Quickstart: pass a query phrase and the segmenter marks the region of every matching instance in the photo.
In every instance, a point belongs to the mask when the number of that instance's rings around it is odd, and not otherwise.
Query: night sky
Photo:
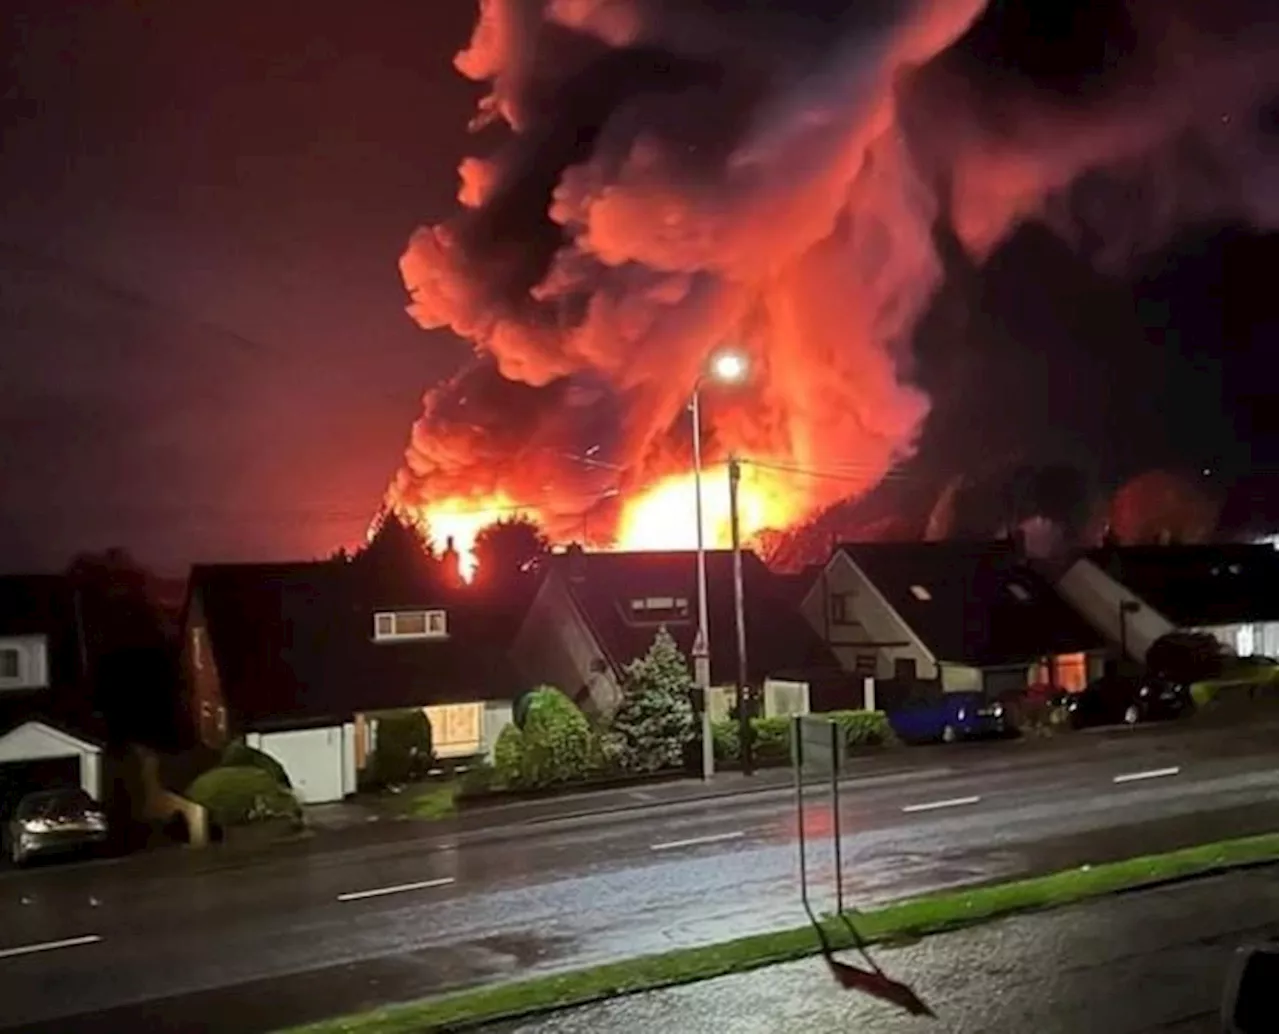
[[[398,463],[424,390],[465,363],[468,347],[445,332],[424,333],[407,318],[397,260],[413,228],[450,211],[476,88],[456,75],[450,61],[471,31],[471,0],[307,4],[234,0],[219,5],[3,0],[7,60],[0,173],[0,458],[5,490],[0,519],[0,568],[55,568],[76,550],[120,545],[170,571],[191,561],[313,556],[360,536]],[[1219,481],[1277,466],[1276,237],[1205,225],[1117,276],[1101,274],[1050,234],[1032,227],[1017,234],[986,264],[950,281],[919,328],[917,376],[936,404],[909,475],[930,486],[971,461],[1068,460],[1105,484],[1156,465],[1208,468]],[[1026,48],[1027,74],[1063,78],[1095,58],[1078,49],[1064,72],[1062,53]]]

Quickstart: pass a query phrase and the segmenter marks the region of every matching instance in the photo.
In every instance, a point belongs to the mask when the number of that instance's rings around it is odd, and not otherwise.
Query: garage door
[[[341,726],[326,728],[277,732],[260,734],[256,743],[250,738],[250,743],[274,757],[283,766],[300,801],[310,804],[341,800],[343,796],[343,738]]]
[[[36,760],[0,763],[0,821],[7,821],[19,800],[29,792],[65,787],[80,787],[81,781],[79,756],[73,755],[64,757],[42,758]]]

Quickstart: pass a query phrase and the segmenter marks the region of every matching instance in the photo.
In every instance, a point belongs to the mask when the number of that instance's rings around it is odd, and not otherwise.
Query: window
[[[1019,601],[1025,603],[1030,601],[1031,597],[1029,592],[1023,585],[1016,583],[1009,583],[1007,587],[1011,595]]]
[[[481,752],[484,706],[483,702],[444,705],[424,707],[432,732],[432,750],[438,758],[471,757]]]
[[[833,593],[830,597],[830,619],[833,624],[840,625],[858,624],[853,603],[853,593]]]
[[[863,677],[875,677],[877,670],[877,658],[875,654],[868,654],[860,653],[855,656],[854,670],[856,675]]]
[[[915,584],[910,586],[910,593],[918,600],[924,602],[930,601],[932,597],[928,589],[921,585]]]
[[[689,619],[689,600],[685,597],[653,596],[654,597],[634,598],[629,601],[630,616],[634,621],[649,622],[676,621]]]
[[[916,662],[914,658],[894,658],[894,679],[900,682],[909,683],[916,681]]]
[[[21,676],[20,651],[15,648],[2,648],[0,652],[0,680],[18,680]]]
[[[380,612],[375,614],[374,629],[374,639],[381,641],[407,639],[435,639],[446,638],[448,634],[446,612],[442,610],[419,611]]]

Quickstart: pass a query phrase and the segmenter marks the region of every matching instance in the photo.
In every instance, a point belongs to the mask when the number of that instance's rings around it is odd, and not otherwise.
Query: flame
[[[479,500],[465,497],[450,498],[412,512],[411,518],[428,532],[438,556],[444,551],[451,540],[458,557],[458,574],[468,584],[473,581],[478,565],[475,549],[477,537],[485,527],[523,515],[535,520],[539,519],[536,512],[516,505],[506,494],[501,492]]]
[[[692,471],[668,476],[624,504],[617,533],[617,547],[626,550],[691,550],[696,548],[696,479]],[[788,527],[801,517],[806,501],[785,473],[744,464],[739,485],[739,536],[745,543],[762,531]],[[702,474],[703,539],[705,548],[726,548],[731,545],[728,469],[727,463],[705,467]]]

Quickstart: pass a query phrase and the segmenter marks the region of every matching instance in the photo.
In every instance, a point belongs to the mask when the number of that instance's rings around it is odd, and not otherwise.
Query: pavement
[[[951,1034],[993,1034],[1034,1031],[1044,1034],[1194,1034],[1216,1034],[1225,975],[1235,947],[1277,937],[1277,870],[1271,866],[1096,900],[1049,913],[1015,917],[963,931],[930,937],[906,947],[873,950],[873,958],[893,979],[909,984],[937,1018],[913,1018],[891,1005],[836,985],[820,958],[605,1002],[525,1022],[483,1028],[485,1034],[647,1034],[656,1030],[690,1034],[848,1034],[857,1031],[892,1034],[945,1030]]]
[[[795,794],[786,786],[752,792],[654,803],[632,810],[531,815],[525,809],[443,824],[387,823],[248,856],[188,852],[111,864],[43,868],[0,875],[0,1029],[40,1031],[260,1031],[440,991],[742,936],[803,922],[797,892]],[[1210,730],[1174,724],[1069,738],[1070,747],[972,744],[910,754],[914,768],[867,768],[842,785],[843,872],[854,905],[864,906],[933,889],[1096,862],[1276,829],[1276,726]],[[831,907],[831,818],[822,787],[810,787],[801,817],[808,835],[828,843],[809,852],[818,908]]]

